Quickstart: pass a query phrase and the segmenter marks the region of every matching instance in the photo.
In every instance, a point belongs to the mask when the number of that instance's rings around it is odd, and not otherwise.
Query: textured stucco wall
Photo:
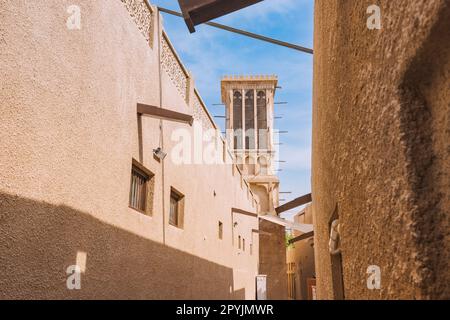
[[[333,299],[330,258],[327,248],[331,216],[335,212],[339,217],[342,229],[342,256],[345,299],[397,299],[450,298],[449,246],[450,182],[450,116],[450,3],[445,0],[381,0],[377,1],[315,0],[313,150],[313,198],[315,218],[315,240],[318,295],[321,299]],[[369,30],[366,26],[368,7],[375,3],[381,7],[382,30]],[[381,290],[368,290],[366,269],[370,265],[378,265],[381,269]]]
[[[260,236],[260,252],[259,256],[260,262],[259,273],[263,275],[267,275],[267,299],[272,300],[286,300],[288,295],[287,286],[286,246],[285,243],[285,227],[265,220],[260,219],[259,229],[265,233]]]
[[[314,254],[313,239],[311,236],[311,238],[299,241],[294,243],[293,247],[288,249],[288,262],[295,262],[296,266],[295,272],[296,300],[308,300],[308,295],[307,278],[315,278]],[[294,221],[298,223],[307,224],[313,224],[312,206],[309,206],[305,209],[304,214],[294,216]],[[294,231],[292,236],[296,237],[302,234],[298,231]]]
[[[58,0],[17,1],[1,0],[0,5],[0,150],[0,266],[0,298],[74,298],[203,299],[254,298],[258,256],[258,237],[251,229],[258,229],[258,221],[253,217],[231,215],[231,206],[254,212],[255,207],[239,175],[233,173],[231,165],[177,165],[171,160],[170,151],[174,144],[170,138],[175,129],[184,128],[191,133],[193,129],[187,125],[165,121],[160,131],[160,120],[142,117],[142,150],[140,154],[136,103],[159,105],[160,89],[159,80],[157,27],[152,28],[154,41],[148,41],[136,23],[120,0],[80,0],[82,30],[70,30],[66,27],[67,9],[74,1]],[[144,165],[155,174],[153,216],[146,216],[128,208],[132,158],[141,159]],[[161,73],[162,103],[165,108],[193,114],[192,99],[188,105],[167,72]],[[185,195],[184,229],[179,229],[168,225],[170,190],[172,186]],[[78,250],[87,253],[86,271],[82,275],[82,290],[69,291],[66,287],[66,268],[74,264]],[[253,242],[253,254],[240,252],[231,236],[239,234]],[[168,155],[163,165],[153,158],[151,151],[159,145],[160,136]],[[218,220],[224,223],[224,240],[218,240]],[[240,221],[233,232],[232,219]]]

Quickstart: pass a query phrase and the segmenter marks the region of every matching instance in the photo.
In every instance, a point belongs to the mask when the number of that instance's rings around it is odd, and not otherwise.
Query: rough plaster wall
[[[309,238],[301,241],[295,242],[293,250],[292,248],[294,258],[296,265],[296,296],[298,300],[308,300],[308,294],[307,279],[316,277],[315,276],[314,255],[313,238]],[[308,206],[305,210],[305,214],[301,216],[295,216],[294,221],[298,223],[312,224],[312,207]],[[299,232],[294,230],[294,237],[300,236],[302,234]]]
[[[142,120],[142,153],[144,165],[155,174],[153,216],[146,216],[128,208],[129,186],[132,158],[139,159],[138,124],[136,113],[137,102],[159,106],[158,41],[151,47],[120,0],[82,0],[77,2],[81,9],[82,30],[67,30],[67,7],[74,2],[61,0],[15,1],[0,0],[0,9],[0,188],[0,298],[72,298],[202,299],[254,298],[254,277],[257,272],[258,240],[254,239],[256,247],[254,255],[240,254],[233,244],[231,206],[250,211],[256,210],[229,165],[193,166],[176,166],[166,157],[164,179],[161,164],[152,158],[152,150],[160,144],[160,121],[145,116]],[[169,210],[167,205],[171,186],[181,190],[186,196],[184,231],[167,225]],[[82,291],[69,291],[66,287],[66,267],[74,264],[77,251],[87,252],[87,266],[82,278]],[[178,111],[192,113],[192,109],[177,92],[171,78],[162,73],[163,105]],[[250,239],[258,225],[257,219],[241,218],[238,231]],[[164,122],[163,139],[168,152],[173,129],[182,127],[192,131],[189,126]],[[217,224],[220,219],[224,224],[224,240],[217,239]]]
[[[366,9],[375,1],[316,0],[315,39],[313,137],[313,181],[316,264],[318,295],[322,299],[333,299],[330,259],[327,247],[331,215],[336,211],[342,224],[343,276],[346,299],[385,299],[450,298],[448,262],[449,258],[449,127],[450,96],[449,91],[449,22],[450,13],[449,2],[444,0],[416,0],[376,1],[382,11],[382,30],[368,30]],[[379,265],[382,273],[381,290],[368,291],[366,270],[369,265]]]
[[[271,210],[269,203],[269,196],[267,191],[267,187],[253,184],[252,186],[252,190],[257,198],[259,202],[259,208],[260,212],[270,212]]]
[[[262,235],[260,238],[260,264],[259,273],[263,275],[267,275],[267,298],[270,300],[287,300],[287,275],[286,256],[285,233],[285,227],[273,223],[265,220],[260,219],[260,223],[259,227],[261,231],[272,234],[270,236],[266,235]]]
[[[0,193],[0,213],[1,225],[0,262],[2,266],[0,299],[213,299],[228,299],[233,298],[235,278],[233,274],[233,268],[213,262],[194,254],[168,246],[126,230],[120,226],[115,226],[96,219],[94,215],[62,205],[56,205]],[[66,267],[76,264],[77,251],[87,252],[86,271],[81,274],[81,290],[68,290],[66,286]]]

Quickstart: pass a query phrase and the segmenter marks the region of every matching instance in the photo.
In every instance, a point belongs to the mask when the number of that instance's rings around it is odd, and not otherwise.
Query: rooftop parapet
[[[258,89],[267,89],[275,91],[278,85],[278,77],[275,75],[227,75],[221,78],[221,82],[222,102],[226,104],[226,92],[231,89],[235,90],[242,89],[247,89],[251,88]]]
[[[227,75],[223,77],[222,78],[221,82],[234,81],[278,81],[278,77],[275,75]]]

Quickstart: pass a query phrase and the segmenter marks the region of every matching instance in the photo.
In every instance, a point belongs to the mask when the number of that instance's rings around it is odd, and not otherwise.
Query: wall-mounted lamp
[[[161,148],[159,146],[158,148],[153,150],[154,157],[158,159],[160,161],[164,160],[167,155],[167,153],[163,152]]]

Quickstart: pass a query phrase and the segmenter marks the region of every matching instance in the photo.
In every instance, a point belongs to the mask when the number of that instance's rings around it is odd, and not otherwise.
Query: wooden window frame
[[[268,121],[268,114],[267,93],[263,90],[258,90],[256,94],[256,99],[255,97],[256,102],[257,116],[257,127],[258,131],[257,138],[257,148],[260,150],[269,150],[269,144]]]
[[[234,89],[233,94],[233,109],[232,111],[233,115],[232,119],[233,131],[233,150],[238,150],[243,149],[244,146],[242,145],[244,124],[243,113],[244,98],[242,92]]]
[[[170,194],[169,218],[169,225],[181,229],[183,229],[184,223],[184,203],[185,197],[182,193],[175,189],[176,188],[171,187]],[[177,210],[176,215],[177,215],[176,219],[176,223],[173,222],[172,215],[172,200],[173,198],[176,202]]]
[[[219,221],[218,224],[218,238],[219,240],[223,240],[223,222]]]
[[[133,159],[132,164],[130,181],[129,202],[129,208],[130,208],[142,214],[148,215],[152,216],[152,209],[153,201],[151,193],[151,183],[153,183],[154,175],[151,171],[146,168],[140,163],[137,160]],[[145,189],[142,194],[144,195],[144,199],[139,201],[143,203],[143,208],[132,206],[133,182],[133,178],[137,175],[141,176],[145,181],[143,186]]]
[[[252,89],[245,92],[245,102],[243,105],[245,122],[244,120],[245,132],[245,141],[244,150],[252,150],[256,149],[255,140],[255,130],[256,126],[255,119],[255,91],[256,90]]]

